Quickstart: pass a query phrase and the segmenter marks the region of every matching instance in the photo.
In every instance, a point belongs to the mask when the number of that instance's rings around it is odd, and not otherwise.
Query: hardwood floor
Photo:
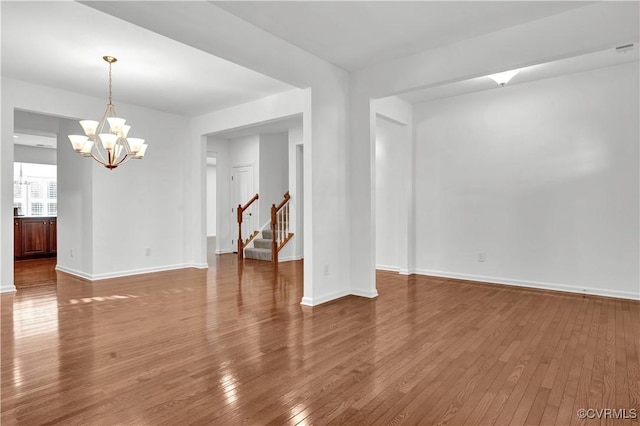
[[[58,272],[56,286],[30,288],[2,296],[1,420],[3,425],[92,424],[118,425],[247,424],[583,424],[577,409],[624,409],[627,418],[640,413],[640,304],[630,301],[529,290],[445,279],[378,272],[378,299],[348,297],[313,308],[299,305],[302,295],[302,262],[283,263],[275,271],[270,262],[247,260],[239,267],[235,255],[214,256],[210,270],[189,269],[90,283]],[[638,425],[638,417],[624,420],[605,419],[587,420],[588,424]]]
[[[17,289],[21,289],[47,285],[55,285],[57,278],[55,268],[57,260],[55,257],[40,258],[14,261],[14,283]]]

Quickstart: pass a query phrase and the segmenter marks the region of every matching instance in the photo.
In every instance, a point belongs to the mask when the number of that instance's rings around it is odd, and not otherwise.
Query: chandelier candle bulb
[[[135,154],[138,154],[141,149],[141,148],[144,143],[144,139],[136,138],[129,138],[128,141],[131,152]]]
[[[69,135],[68,138],[69,138],[73,148],[75,152],[81,152],[84,147],[86,142],[87,142],[88,138],[87,136],[77,135]]]
[[[99,135],[100,139],[105,150],[113,150],[113,149],[115,145],[118,140],[118,136],[114,134],[108,133],[103,133]]]
[[[147,148],[147,144],[142,144],[139,151],[135,157],[136,159],[140,159],[144,157]]]
[[[83,129],[85,133],[88,137],[95,136],[96,130],[99,124],[99,122],[98,121],[90,120],[83,120],[79,122]]]
[[[111,133],[118,135],[121,133],[121,130],[127,120],[117,117],[108,117],[107,120],[109,124],[111,131]]]
[[[81,155],[86,156],[84,157],[91,156],[91,152],[93,148],[94,142],[92,141],[86,141],[84,145],[81,151],[80,150]]]
[[[121,127],[120,134],[120,138],[125,139],[127,138],[128,133],[131,128],[132,127],[128,125],[124,125]]]

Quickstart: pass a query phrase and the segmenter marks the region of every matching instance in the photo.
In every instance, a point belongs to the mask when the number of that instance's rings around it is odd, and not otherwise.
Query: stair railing
[[[284,195],[284,199],[276,206],[274,203],[271,208],[271,219],[272,241],[272,262],[276,264],[278,263],[278,253],[287,242],[292,238],[293,234],[289,232],[289,207],[290,195],[288,191]]]
[[[260,233],[254,230],[254,232],[245,240],[243,240],[242,232],[243,214],[255,201],[259,199],[259,195],[257,192],[252,198],[243,205],[238,204],[237,211],[238,233],[237,245],[238,255],[238,259],[242,260],[244,256],[244,248]]]

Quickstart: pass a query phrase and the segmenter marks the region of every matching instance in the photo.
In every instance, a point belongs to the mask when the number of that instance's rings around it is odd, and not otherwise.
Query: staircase
[[[244,257],[264,261],[271,261],[277,265],[278,259],[278,253],[293,236],[289,231],[289,204],[290,196],[288,191],[284,196],[283,200],[277,205],[273,204],[271,208],[271,220],[268,225],[270,229],[263,229],[261,232],[255,231],[251,237],[245,240],[242,238],[242,212],[248,208],[253,202],[259,198],[258,193],[247,203],[244,206],[238,205],[238,224],[239,228],[238,243],[238,257],[241,261]],[[247,246],[253,241],[253,247]]]
[[[245,258],[268,261],[272,261],[272,246],[273,232],[270,230],[263,230],[260,238],[255,238],[253,241],[254,247],[245,248],[245,253],[244,251]]]

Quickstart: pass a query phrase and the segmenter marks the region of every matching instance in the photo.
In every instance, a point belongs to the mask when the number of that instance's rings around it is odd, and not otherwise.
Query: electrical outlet
[[[478,252],[478,262],[485,262],[486,258],[485,252]]]
[[[151,254],[151,249],[150,247],[146,247],[145,250],[145,254],[146,256],[150,256]]]
[[[328,276],[330,272],[330,268],[329,264],[325,264],[324,267],[324,275],[327,276]]]
[[[71,249],[70,248],[69,253],[70,258],[73,258],[73,249]]]

